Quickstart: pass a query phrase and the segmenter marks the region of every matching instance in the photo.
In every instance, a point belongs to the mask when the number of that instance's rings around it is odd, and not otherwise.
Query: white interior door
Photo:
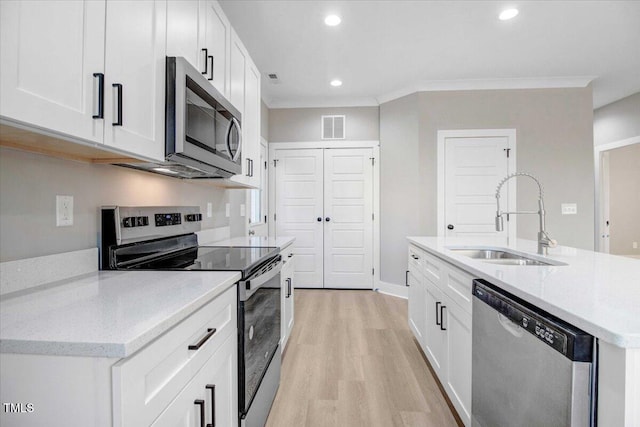
[[[510,223],[505,224],[504,231],[499,233],[495,229],[496,203],[495,192],[499,181],[513,171],[509,171],[509,155],[514,155],[509,136],[452,136],[444,138],[444,201],[445,209],[443,225],[445,229],[443,234],[447,236],[494,236],[515,237],[515,230],[512,217]],[[504,211],[509,207],[509,185],[515,185],[509,181],[501,190],[501,206]]]
[[[372,149],[325,149],[324,154],[324,288],[353,288],[372,289],[373,285],[373,180]]]
[[[323,229],[324,225],[323,208],[323,149],[305,149],[303,150],[278,150],[276,157],[277,161],[275,185],[276,207],[276,236],[291,236],[296,238],[293,246],[296,259],[295,275],[296,279],[296,287],[317,288],[323,287]]]

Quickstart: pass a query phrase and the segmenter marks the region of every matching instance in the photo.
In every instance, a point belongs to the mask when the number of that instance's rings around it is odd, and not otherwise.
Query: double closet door
[[[279,149],[275,151],[275,226],[276,236],[296,236],[294,244],[296,287],[315,288],[373,289],[373,150],[369,148],[346,149]]]

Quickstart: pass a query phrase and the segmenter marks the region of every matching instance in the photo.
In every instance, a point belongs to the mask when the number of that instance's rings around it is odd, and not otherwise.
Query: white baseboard
[[[381,293],[389,295],[406,299],[408,298],[408,288],[405,286],[393,284],[386,282],[380,280],[374,290]]]

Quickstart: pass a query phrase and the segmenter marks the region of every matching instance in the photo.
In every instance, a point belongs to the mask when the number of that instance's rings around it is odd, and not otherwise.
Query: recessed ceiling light
[[[158,167],[156,168],[152,168],[156,171],[162,173],[173,174],[177,174],[178,172],[165,168]]]
[[[342,85],[342,81],[338,79],[335,79],[330,82],[331,86],[338,87]]]
[[[500,21],[501,20],[508,20],[513,18],[518,15],[519,12],[518,9],[512,8],[511,9],[507,9],[501,12],[499,16]]]
[[[327,26],[336,26],[340,24],[341,23],[341,19],[339,16],[335,15],[328,15],[325,19],[324,21]]]

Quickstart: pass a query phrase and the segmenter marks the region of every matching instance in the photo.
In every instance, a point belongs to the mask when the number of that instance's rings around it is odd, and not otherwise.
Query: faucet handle
[[[553,248],[557,247],[558,242],[554,239],[549,239],[548,243],[548,247]]]

